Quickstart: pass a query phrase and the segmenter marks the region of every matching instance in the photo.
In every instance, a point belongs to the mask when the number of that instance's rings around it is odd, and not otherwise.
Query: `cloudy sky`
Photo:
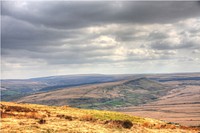
[[[28,78],[32,77],[56,75],[75,74],[89,74],[93,73],[110,74],[158,73],[187,72],[200,72],[200,2],[121,2],[73,2],[61,1],[57,2],[53,1],[43,2],[39,1],[25,2],[12,2],[2,2],[1,19],[1,60],[2,78]]]

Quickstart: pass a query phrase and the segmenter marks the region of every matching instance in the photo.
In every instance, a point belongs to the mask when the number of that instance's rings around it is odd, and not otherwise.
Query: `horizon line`
[[[151,75],[158,74],[167,74],[165,75],[170,74],[189,74],[196,73],[200,73],[200,71],[196,72],[166,72],[150,73],[129,73],[131,74],[125,73],[120,73],[112,74],[96,73],[87,73],[73,74],[69,74],[57,75],[41,76],[35,77],[19,78],[2,78],[1,76],[1,81],[4,80],[26,80],[40,78],[56,77],[63,76],[76,76],[81,75],[79,76],[84,76],[89,75],[87,76],[92,75],[146,75],[153,74]]]

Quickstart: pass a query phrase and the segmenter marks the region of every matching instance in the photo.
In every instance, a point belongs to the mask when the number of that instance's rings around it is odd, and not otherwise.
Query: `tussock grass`
[[[181,128],[175,126],[175,125],[166,123],[158,120],[127,115],[122,113],[107,111],[92,110],[73,108],[66,106],[59,107],[53,106],[48,106],[32,104],[20,104],[8,102],[0,102],[1,120],[0,126],[3,133],[18,133],[18,132],[22,133],[26,132],[47,133],[132,133],[136,132],[138,133],[143,132],[147,133],[158,132],[175,132],[173,133],[180,132],[185,132],[189,133],[198,132],[197,130],[193,130],[187,127]]]

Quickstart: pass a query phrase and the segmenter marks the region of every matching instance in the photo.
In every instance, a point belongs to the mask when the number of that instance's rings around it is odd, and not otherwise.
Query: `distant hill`
[[[143,117],[147,117],[179,123],[186,126],[199,126],[199,104],[200,98],[198,94],[200,87],[200,73],[180,73],[178,74],[157,74],[123,75],[101,75],[97,74],[93,75],[75,75],[55,76],[21,80],[1,80],[1,101],[10,100],[25,103],[31,103],[51,105],[69,105],[74,107],[105,110],[112,110],[121,111],[130,114]]]
[[[83,108],[98,109],[111,109],[129,106],[133,105],[137,105],[144,104],[148,102],[154,101],[160,97],[164,95],[170,90],[172,89],[158,82],[145,78],[139,78],[137,79],[120,81],[116,82],[105,83],[75,87],[53,91],[35,94],[23,97],[17,100],[18,102],[27,103],[33,103],[49,105],[67,105],[65,104],[75,107]]]
[[[169,122],[165,122],[154,119],[149,118],[145,118],[127,115],[122,113],[106,111],[90,110],[86,110],[74,108],[67,106],[58,107],[52,106],[46,106],[31,104],[19,104],[8,102],[0,102],[1,121],[0,125],[1,129],[0,130],[5,133],[17,132],[24,133],[30,132],[41,133],[45,132],[46,133],[107,133],[131,133],[135,132],[140,133],[159,133],[163,132],[170,133],[198,133],[199,131],[197,128],[187,127],[176,124],[173,124]]]
[[[113,75],[93,74],[89,74],[69,75],[53,76],[36,78],[26,79],[5,79],[1,80],[1,89],[0,87],[1,93],[1,99],[5,101],[14,101],[14,100],[25,96],[28,95],[41,92],[47,92],[60,89],[66,88],[70,88],[76,86],[95,84],[110,82],[118,81],[135,79],[137,78],[146,77],[149,79],[160,82],[177,81],[181,81],[192,80],[193,82],[192,84],[200,85],[199,81],[200,77],[200,73],[176,73],[174,74],[117,74]]]
[[[25,79],[13,79],[1,80],[1,99],[6,101],[10,101],[21,97],[30,94],[40,92],[45,92],[59,89],[64,88],[82,85],[89,84],[101,83],[108,82],[123,80],[129,78],[133,76],[129,75],[111,75],[93,74],[85,74],[81,75],[70,75],[54,76],[37,78]]]

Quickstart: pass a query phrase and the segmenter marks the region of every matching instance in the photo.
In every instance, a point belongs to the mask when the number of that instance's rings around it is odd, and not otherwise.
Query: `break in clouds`
[[[127,2],[129,1],[121,2],[71,2],[63,1],[55,2],[51,1],[41,2],[37,1],[33,2],[12,2],[14,1],[6,2],[2,2],[1,17],[1,33],[2,78],[27,78],[31,77],[55,75],[66,74],[95,73],[110,74],[125,73],[129,74],[134,73],[158,73],[181,72],[192,72],[199,71],[200,61],[200,2]]]

